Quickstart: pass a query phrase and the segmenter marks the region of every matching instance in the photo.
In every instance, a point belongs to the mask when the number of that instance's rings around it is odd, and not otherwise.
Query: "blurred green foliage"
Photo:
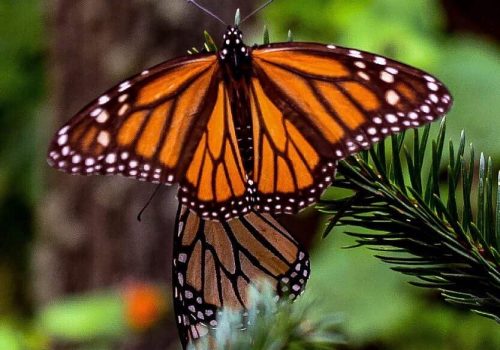
[[[438,0],[302,0],[282,1],[275,2],[260,14],[261,21],[269,26],[271,41],[285,41],[290,28],[293,32],[295,40],[327,42],[377,52],[425,69],[437,75],[448,85],[455,98],[455,104],[448,118],[449,135],[458,135],[463,128],[477,148],[500,160],[499,138],[497,134],[500,124],[497,114],[500,109],[500,65],[498,44],[472,35],[449,34],[445,32],[445,17]],[[45,44],[48,39],[43,26],[40,0],[0,1],[0,224],[2,228],[0,244],[0,349],[43,349],[47,339],[32,327],[31,322],[19,317],[29,309],[28,286],[29,244],[34,235],[33,219],[39,194],[43,185],[41,175],[45,146],[37,148],[39,141],[48,132],[40,129],[40,112],[46,92]],[[500,336],[495,322],[446,306],[431,294],[422,292],[406,284],[406,278],[392,271],[363,249],[345,250],[340,247],[354,243],[339,232],[320,242],[312,255],[312,273],[305,297],[316,301],[324,312],[344,312],[346,329],[353,346],[395,349],[500,349]],[[263,42],[260,35],[255,42]],[[192,28],[201,32],[202,28]]]
[[[21,2],[6,1],[0,2],[0,17],[2,18],[0,34],[0,92],[0,165],[0,199],[16,195],[20,200],[28,205],[34,205],[40,185],[38,179],[34,179],[36,173],[35,168],[39,163],[33,161],[34,150],[36,145],[38,124],[35,120],[37,110],[40,106],[45,90],[44,40],[39,0],[25,0]],[[12,220],[14,225],[21,220]],[[2,214],[9,208],[2,208]],[[12,210],[13,214],[18,211]]]
[[[40,329],[45,334],[54,338],[75,342],[93,341],[97,339],[112,339],[124,336],[127,330],[126,322],[124,314],[124,302],[120,296],[116,291],[109,291],[94,293],[89,295],[79,296],[64,300],[49,306],[41,310],[37,318],[37,322]]]
[[[0,318],[0,350],[46,350],[54,348],[55,344],[64,344],[68,349],[89,350],[108,350],[115,349],[118,344],[131,336],[139,334],[158,326],[159,322],[166,314],[171,312],[170,303],[170,294],[165,294],[165,286],[137,281],[111,289],[76,295],[59,299],[39,309],[31,321]]]
[[[15,312],[19,312],[19,306],[28,311],[26,292],[27,271],[29,262],[28,244],[34,235],[33,215],[40,186],[38,171],[39,162],[35,161],[36,143],[38,138],[36,114],[45,90],[44,68],[44,42],[39,1],[33,0],[0,2],[0,175],[0,224],[2,228],[0,243],[0,284],[2,288],[0,295],[0,314],[11,312],[10,308],[15,303],[17,307]]]

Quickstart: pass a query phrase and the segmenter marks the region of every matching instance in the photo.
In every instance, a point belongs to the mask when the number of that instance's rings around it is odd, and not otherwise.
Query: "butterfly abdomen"
[[[252,119],[249,113],[250,108],[249,107],[248,93],[246,87],[242,85],[241,89],[233,92],[236,96],[232,101],[232,107],[234,119],[233,118],[238,146],[246,173],[250,177],[253,172],[254,160],[253,156],[254,152],[253,147],[253,136]]]

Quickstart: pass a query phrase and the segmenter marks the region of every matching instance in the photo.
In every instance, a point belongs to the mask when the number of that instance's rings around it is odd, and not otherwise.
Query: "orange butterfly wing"
[[[238,146],[228,93],[222,81],[214,88],[217,92],[217,99],[201,138],[196,147],[193,159],[185,174],[186,180],[181,186],[179,193],[180,202],[196,211],[204,218],[209,217],[215,219],[233,217],[246,212],[251,208],[249,192],[247,193],[246,176]]]
[[[254,170],[252,176],[256,208],[263,211],[293,213],[316,201],[333,178],[336,161],[367,148],[390,134],[412,127],[416,127],[442,116],[451,107],[451,97],[445,87],[435,78],[421,71],[383,57],[355,50],[310,43],[279,43],[258,47],[252,51],[254,75],[251,84],[250,102],[252,109],[252,118],[254,149]]]
[[[206,55],[195,59],[187,58],[167,62],[144,72],[118,85],[84,108],[57,132],[49,150],[49,163],[58,169],[74,174],[119,174],[150,182],[171,184],[179,180],[187,165],[182,154],[194,152],[192,140],[200,139],[203,127],[208,121],[208,113],[216,101],[216,95],[213,90],[217,83],[217,72],[216,55]]]
[[[249,305],[249,290],[258,280],[267,280],[273,285],[278,294],[287,294],[293,299],[302,292],[309,276],[309,263],[308,256],[291,235],[268,214],[260,214],[253,211],[242,217],[225,222],[204,220],[184,206],[180,206],[177,217],[173,267],[174,291],[174,300],[178,326],[183,342],[196,339],[208,333],[209,329],[217,326],[217,311],[223,307],[243,312]]]
[[[245,184],[245,176],[237,143],[227,93],[222,82],[220,68],[216,55],[210,54],[169,61],[129,79],[106,93],[83,109],[58,131],[50,147],[48,160],[51,165],[66,172],[85,175],[100,174],[110,175],[117,174],[155,183],[172,184],[178,182],[180,186],[179,198],[182,202],[203,214],[207,208],[215,208],[210,212],[225,211],[247,211],[248,207]]]

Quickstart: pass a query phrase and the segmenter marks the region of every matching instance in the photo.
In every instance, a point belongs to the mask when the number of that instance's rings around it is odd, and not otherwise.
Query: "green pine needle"
[[[234,22],[236,27],[239,27],[241,22],[241,16],[240,9],[238,8],[235,15],[235,19]]]
[[[214,41],[210,34],[206,31],[204,31],[204,34],[205,42],[204,46],[207,52],[217,52],[218,50],[217,46]]]
[[[268,29],[266,25],[264,26],[263,43],[264,45],[268,45],[270,42],[269,30]]]
[[[348,226],[361,229],[346,233],[356,238],[357,246],[365,246],[383,252],[378,258],[393,265],[392,269],[415,277],[411,284],[438,289],[446,301],[467,307],[479,314],[500,321],[500,195],[500,173],[495,190],[493,161],[481,154],[478,174],[474,174],[475,165],[474,150],[472,146],[466,156],[466,134],[462,132],[457,149],[451,141],[448,145],[448,162],[443,161],[446,124],[443,119],[436,139],[429,140],[429,125],[422,130],[413,130],[413,149],[404,144],[404,135],[393,136],[387,143],[391,146],[392,156],[386,160],[385,143],[380,143],[373,149],[360,155],[353,156],[339,163],[338,171],[339,176],[332,186],[352,191],[352,195],[341,199],[320,201],[318,208],[332,216],[325,237],[334,225]],[[441,187],[441,168],[447,171],[447,187]],[[404,154],[406,167],[401,163],[400,152]],[[476,193],[476,204],[471,202],[472,192]],[[430,158],[426,159],[426,149],[431,150]],[[496,203],[493,192],[497,192]],[[473,207],[478,209],[474,214]]]

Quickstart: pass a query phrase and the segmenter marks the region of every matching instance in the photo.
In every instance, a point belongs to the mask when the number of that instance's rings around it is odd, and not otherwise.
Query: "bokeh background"
[[[170,264],[173,223],[176,205],[173,189],[165,189],[156,197],[139,222],[135,218],[156,186],[116,177],[71,177],[49,168],[45,161],[47,145],[56,128],[104,90],[130,75],[156,63],[184,54],[191,47],[201,47],[205,28],[217,39],[226,28],[182,0],[0,0],[0,349],[177,349],[179,345],[170,305]],[[458,0],[278,0],[243,26],[248,44],[262,42],[262,26],[267,23],[272,41],[284,41],[290,28],[296,40],[331,43],[377,52],[432,72],[448,85],[456,99],[448,119],[448,135],[456,139],[463,128],[477,150],[493,156],[497,170],[500,159],[500,27],[498,23],[500,6],[497,0],[462,1]],[[305,297],[311,298],[318,313],[341,314],[350,345],[345,349],[500,349],[500,334],[497,324],[443,302],[435,292],[418,289],[407,284],[407,279],[375,259],[369,251],[362,249],[341,249],[353,242],[338,229],[325,240],[319,239],[324,218],[310,212],[294,222],[291,229],[311,249],[313,273]],[[199,1],[231,23],[237,7],[245,14],[262,3],[254,0]]]

